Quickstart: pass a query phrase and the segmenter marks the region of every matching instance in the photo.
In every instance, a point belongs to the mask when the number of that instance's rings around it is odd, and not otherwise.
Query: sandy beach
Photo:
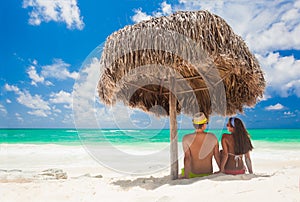
[[[264,201],[300,201],[300,147],[282,147],[278,145],[259,145],[252,153],[252,159],[255,174],[233,175],[216,174],[206,177],[190,179],[170,180],[168,168],[145,175],[133,175],[117,172],[101,165],[93,158],[88,153],[82,146],[69,146],[45,144],[40,145],[28,144],[0,144],[0,202],[23,201],[117,201],[201,201],[251,201],[255,200]],[[180,169],[183,163],[181,158],[179,164]],[[112,159],[113,162],[119,159]]]

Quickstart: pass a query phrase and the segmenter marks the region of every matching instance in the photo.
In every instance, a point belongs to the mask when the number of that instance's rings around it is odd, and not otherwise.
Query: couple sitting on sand
[[[213,155],[221,172],[227,174],[244,174],[246,169],[243,162],[243,155],[245,160],[249,173],[253,173],[250,155],[250,151],[253,149],[248,132],[247,132],[243,123],[239,118],[229,118],[227,125],[227,129],[232,134],[223,134],[221,142],[223,150],[219,151],[219,147],[218,140],[214,134],[205,132],[203,131],[207,128],[208,121],[205,115],[202,112],[195,115],[193,119],[193,124],[196,130],[194,133],[185,135],[182,141],[184,153],[184,167],[181,174],[183,178],[189,178],[205,176],[209,175],[213,173],[212,159]]]

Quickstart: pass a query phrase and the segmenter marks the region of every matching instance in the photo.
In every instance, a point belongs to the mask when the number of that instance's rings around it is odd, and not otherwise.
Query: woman
[[[245,174],[245,167],[243,161],[243,155],[245,158],[245,160],[249,173],[253,173],[251,160],[250,156],[250,152],[253,148],[249,135],[243,123],[239,118],[235,118],[231,117],[228,121],[227,126],[228,131],[232,134],[223,134],[221,143],[223,149],[221,152],[221,172],[228,174],[234,174],[232,175],[241,174]]]

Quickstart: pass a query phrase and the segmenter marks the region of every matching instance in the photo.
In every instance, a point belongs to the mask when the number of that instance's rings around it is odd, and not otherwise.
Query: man
[[[195,129],[195,133],[185,135],[182,141],[184,153],[184,169],[182,169],[182,177],[187,178],[206,176],[213,173],[212,159],[213,155],[220,169],[220,161],[218,140],[214,134],[205,132],[203,131],[207,128],[208,120],[202,112],[196,114],[193,118],[193,124]]]

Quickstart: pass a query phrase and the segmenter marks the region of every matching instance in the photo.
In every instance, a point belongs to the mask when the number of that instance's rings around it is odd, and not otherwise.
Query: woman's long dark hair
[[[234,129],[232,133],[234,140],[234,150],[236,155],[239,155],[247,153],[247,152],[252,150],[253,148],[250,138],[250,136],[245,127],[242,121],[238,118],[230,118],[229,121],[229,123]],[[232,120],[233,119],[235,120]]]

